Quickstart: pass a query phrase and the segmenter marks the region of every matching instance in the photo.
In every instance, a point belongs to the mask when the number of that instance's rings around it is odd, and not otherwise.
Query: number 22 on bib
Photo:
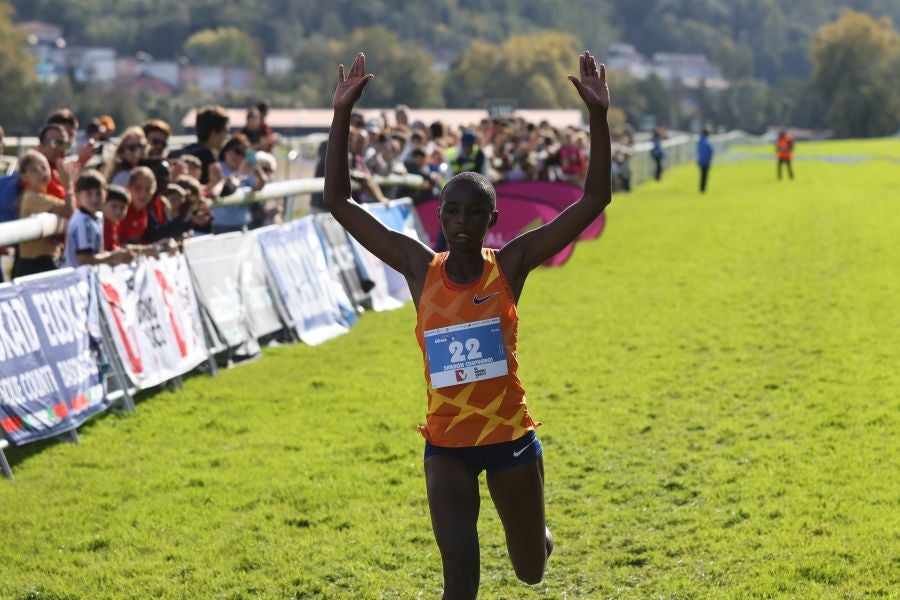
[[[429,375],[432,388],[441,388],[455,385],[460,385],[503,376],[508,373],[503,336],[499,318],[488,319],[424,331],[424,336]]]

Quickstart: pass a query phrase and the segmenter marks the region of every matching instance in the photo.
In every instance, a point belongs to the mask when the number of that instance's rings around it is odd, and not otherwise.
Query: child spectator
[[[175,183],[185,191],[185,197],[184,202],[179,211],[179,218],[183,221],[191,221],[194,232],[208,233],[212,233],[212,224],[213,216],[207,203],[203,198],[203,187],[197,179],[188,175],[183,175],[177,179]]]
[[[120,224],[119,235],[120,243],[135,244],[140,244],[147,228],[148,220],[147,207],[153,198],[156,190],[156,181],[152,171],[148,167],[140,166],[133,169],[129,178],[127,186],[131,199],[126,215]]]
[[[122,249],[104,251],[102,219],[101,212],[105,203],[106,189],[106,180],[97,170],[87,170],[80,175],[75,185],[75,197],[79,207],[70,220],[67,229],[63,266],[75,268],[79,266],[101,264],[116,265],[130,262],[132,256],[129,251]]]
[[[27,189],[22,195],[20,204],[19,217],[24,218],[38,213],[49,212],[64,218],[69,217],[72,213],[71,205],[66,201],[47,194],[47,189],[51,179],[50,164],[44,155],[36,151],[27,151],[20,164],[21,178]],[[13,276],[19,277],[57,269],[62,245],[62,241],[59,236],[51,236],[36,240],[23,242],[19,246],[18,256],[14,267]]]
[[[112,184],[108,187],[106,202],[103,208],[103,234],[104,250],[109,251],[117,249],[121,247],[119,235],[119,227],[127,212],[130,201],[130,195],[127,189],[121,186]]]
[[[188,206],[185,201],[186,197],[186,190],[176,183],[169,183],[165,189],[163,194],[168,203],[170,217],[174,220],[183,221],[185,216],[182,210]]]

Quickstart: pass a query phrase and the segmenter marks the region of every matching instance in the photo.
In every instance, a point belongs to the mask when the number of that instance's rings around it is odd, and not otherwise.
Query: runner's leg
[[[473,599],[477,596],[480,574],[480,560],[477,528],[480,500],[477,474],[457,458],[444,455],[434,455],[425,460],[426,483],[433,530],[441,554],[444,578],[444,600]]]
[[[518,578],[527,584],[536,584],[542,580],[548,559],[553,547],[552,536],[546,526],[543,487],[543,459],[539,455],[535,461],[488,474],[487,481],[492,498],[504,527],[509,555]]]

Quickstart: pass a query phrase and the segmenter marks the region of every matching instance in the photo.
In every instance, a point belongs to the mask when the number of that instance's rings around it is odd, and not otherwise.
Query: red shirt
[[[127,212],[124,218],[119,225],[119,238],[121,242],[130,243],[140,243],[148,224],[148,219],[147,208],[140,209],[136,209],[133,204],[129,204]]]
[[[57,170],[51,168],[51,179],[47,187],[46,194],[65,200],[66,191],[60,183],[57,176]]]
[[[163,225],[169,222],[169,218],[167,214],[161,196],[154,196],[149,205],[147,210],[151,212],[157,226]]]
[[[120,223],[115,223],[108,220],[104,220],[104,230],[103,234],[104,246],[104,250],[109,251],[114,250],[120,247],[119,237],[120,235]]]

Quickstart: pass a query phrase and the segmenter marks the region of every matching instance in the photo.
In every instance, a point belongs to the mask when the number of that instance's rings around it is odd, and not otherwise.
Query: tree
[[[34,132],[27,130],[28,124],[35,111],[38,93],[35,75],[35,60],[27,50],[27,42],[24,34],[12,25],[12,7],[4,0],[0,0],[0,80],[4,83],[0,94],[0,114],[3,120],[1,124],[8,134],[33,134]]]
[[[842,137],[886,135],[895,132],[900,126],[900,66],[900,37],[887,17],[877,19],[862,12],[847,11],[837,20],[821,27],[816,33],[813,49],[813,83],[825,108],[825,119],[836,135]]]
[[[433,56],[413,43],[400,43],[395,34],[382,27],[373,27],[360,30],[354,33],[344,48],[342,61],[347,66],[358,49],[363,51],[372,58],[367,63],[378,78],[365,91],[364,106],[391,107],[400,103],[421,107],[439,108],[444,106],[441,78],[435,69]],[[332,77],[326,90],[329,103],[334,81]],[[336,72],[334,62],[330,67],[333,76]]]
[[[721,92],[715,99],[713,112],[716,122],[729,128],[739,128],[755,134],[760,134],[764,132],[769,124],[781,122],[781,114],[774,94],[764,82],[749,78],[736,81],[728,89]]]
[[[532,35],[511,37],[500,46],[475,41],[448,73],[444,88],[448,105],[468,108],[483,107],[485,100],[496,98],[514,98],[520,108],[551,108],[574,107],[579,106],[579,99],[566,84],[567,75],[577,72],[578,42],[573,36],[558,32],[546,32]]]
[[[194,62],[200,64],[246,67],[258,69],[260,65],[258,46],[256,40],[246,33],[235,27],[223,27],[216,29],[208,29],[202,30],[190,36],[184,44],[185,55]]]

